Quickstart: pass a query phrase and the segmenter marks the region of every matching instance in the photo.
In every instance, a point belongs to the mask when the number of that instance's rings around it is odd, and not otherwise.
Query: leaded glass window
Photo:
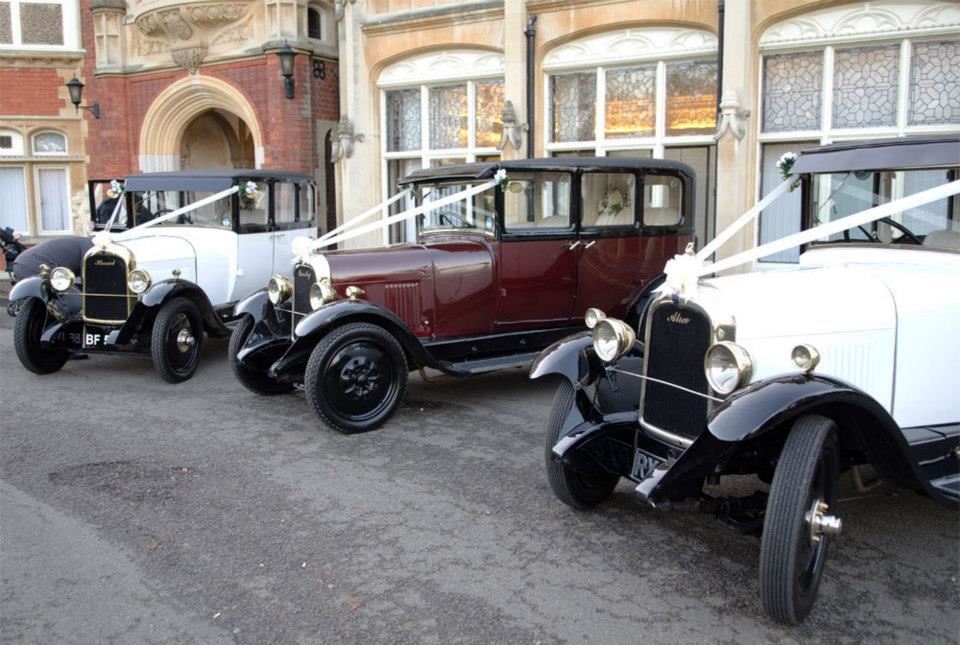
[[[500,81],[485,81],[476,83],[476,104],[475,111],[476,143],[476,147],[496,147],[500,141],[502,130],[502,114],[504,102],[504,83]]]
[[[656,107],[655,98],[656,64],[652,64],[624,69],[608,70],[606,74],[605,118],[605,138],[627,138],[653,135],[655,129]]]
[[[900,45],[840,50],[835,51],[833,106],[833,127],[849,127],[891,126],[896,124],[896,115]]]
[[[429,88],[429,144],[431,149],[465,148],[468,144],[467,87],[463,85],[436,87]]]
[[[550,103],[552,142],[562,142],[586,141],[595,139],[596,99],[596,72],[554,75],[552,78]]]
[[[783,131],[816,130],[820,128],[822,68],[823,54],[819,52],[773,55],[765,57],[763,67],[763,131],[768,132]]]
[[[66,140],[63,134],[52,132],[46,132],[34,135],[33,142],[34,152],[41,154],[66,154]]]
[[[920,43],[914,44],[911,66],[909,123],[913,125],[930,124],[960,124],[960,41]]]
[[[420,89],[386,91],[387,131],[387,151],[398,151],[419,150],[421,146],[421,114]]]
[[[667,100],[666,131],[667,135],[713,134],[716,126],[717,103],[716,99],[717,85],[717,66],[715,62],[694,62],[674,63],[667,65]]]

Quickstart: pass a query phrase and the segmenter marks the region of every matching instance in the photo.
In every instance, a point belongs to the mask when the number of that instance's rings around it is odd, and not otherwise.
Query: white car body
[[[704,298],[720,303],[735,318],[736,343],[748,351],[753,365],[751,383],[798,370],[791,360],[791,350],[799,344],[811,344],[822,356],[815,373],[841,379],[870,395],[889,412],[901,428],[960,422],[960,400],[953,374],[960,359],[960,338],[955,325],[960,316],[960,254],[920,248],[872,248],[862,245],[839,245],[808,249],[794,268],[781,271],[755,272],[705,280],[700,290]]]

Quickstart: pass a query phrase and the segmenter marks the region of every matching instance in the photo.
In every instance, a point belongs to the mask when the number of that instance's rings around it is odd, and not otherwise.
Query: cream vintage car
[[[315,185],[309,176],[282,171],[245,169],[154,173],[128,176],[120,194],[119,181],[109,193],[114,202],[101,210],[124,230],[104,231],[103,221],[83,259],[81,276],[66,267],[49,267],[45,274],[16,283],[9,298],[16,306],[15,349],[22,366],[40,375],[60,370],[73,352],[150,355],[162,379],[174,383],[190,378],[198,366],[204,335],[227,337],[234,304],[276,273],[290,273],[293,257],[291,241],[295,236],[316,232]]]
[[[541,354],[530,375],[562,374],[546,435],[546,468],[551,487],[559,500],[582,510],[606,500],[622,477],[631,480],[640,501],[660,509],[683,505],[718,514],[727,524],[763,534],[760,552],[760,596],[768,615],[783,623],[801,622],[813,606],[827,555],[843,526],[837,496],[839,474],[850,469],[856,486],[865,487],[872,470],[883,480],[956,509],[960,494],[960,410],[956,374],[960,358],[960,204],[960,137],[840,143],[803,151],[788,172],[800,190],[804,228],[791,239],[813,238],[801,246],[798,262],[780,269],[679,282],[680,290],[668,284],[648,292],[649,303],[637,328],[593,310],[586,315],[592,332],[565,339]],[[708,496],[703,487],[737,474],[756,474],[760,481],[753,495],[734,497]],[[696,269],[695,255],[677,261]]]

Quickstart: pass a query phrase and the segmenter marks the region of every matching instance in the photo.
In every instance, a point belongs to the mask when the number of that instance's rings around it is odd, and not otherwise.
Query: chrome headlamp
[[[820,354],[812,345],[802,344],[797,346],[792,350],[791,357],[792,362],[800,369],[808,373],[812,372],[820,361]]]
[[[151,283],[151,277],[147,271],[140,269],[134,269],[128,276],[127,284],[130,291],[136,294],[140,294],[146,291],[149,287]]]
[[[717,393],[724,396],[728,395],[749,382],[752,374],[752,360],[744,348],[732,342],[722,341],[714,344],[707,350],[704,360],[704,367],[707,380],[711,388]]]
[[[596,323],[592,333],[594,350],[598,357],[605,362],[613,362],[623,356],[633,345],[636,338],[635,332],[629,325],[622,321],[614,318],[604,318]]]
[[[282,275],[277,274],[271,277],[268,283],[267,290],[269,299],[275,306],[287,300],[291,296],[293,289],[292,285],[288,279]]]
[[[588,329],[594,329],[598,323],[606,318],[606,314],[601,310],[597,308],[590,308],[586,310],[584,317],[584,322]]]
[[[58,292],[64,292],[74,285],[76,279],[74,274],[68,267],[57,267],[52,270],[49,276],[50,285]]]
[[[323,305],[334,300],[337,294],[326,278],[324,278],[311,286],[309,294],[310,304],[313,310],[319,309]]]

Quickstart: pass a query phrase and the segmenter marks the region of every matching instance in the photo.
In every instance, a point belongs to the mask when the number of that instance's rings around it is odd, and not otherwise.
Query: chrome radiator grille
[[[294,312],[293,321],[294,327],[304,315],[309,314],[312,310],[309,297],[311,287],[316,281],[316,274],[313,268],[308,264],[299,264],[294,268],[293,293],[292,299]]]
[[[125,322],[135,302],[135,298],[127,289],[127,265],[123,258],[106,252],[98,252],[84,259],[82,283],[83,301],[83,316],[85,320],[97,322],[120,323]]]
[[[650,313],[649,335],[645,353],[645,375],[704,394],[710,394],[704,371],[704,356],[711,343],[711,320],[698,309],[667,302]],[[641,406],[642,418],[645,423],[674,434],[693,439],[699,435],[707,416],[707,399],[685,391],[645,379]]]

